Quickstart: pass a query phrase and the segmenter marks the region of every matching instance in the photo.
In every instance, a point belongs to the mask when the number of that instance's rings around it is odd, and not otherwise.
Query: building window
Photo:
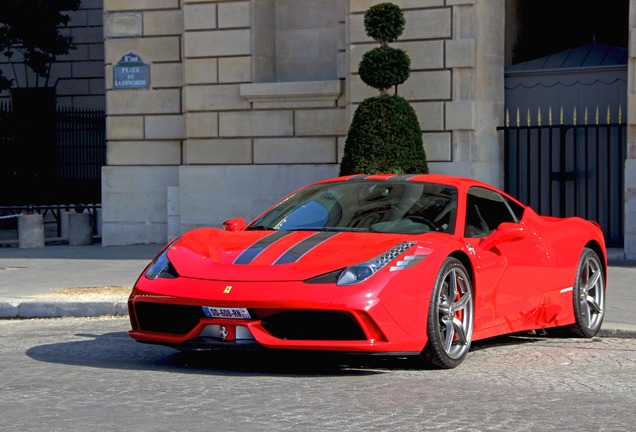
[[[343,2],[339,0],[254,0],[254,74],[255,82],[276,82],[337,80],[338,20],[344,17]]]

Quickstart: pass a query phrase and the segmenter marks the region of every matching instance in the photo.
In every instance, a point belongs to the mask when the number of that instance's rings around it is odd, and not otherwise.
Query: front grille
[[[201,307],[197,306],[174,305],[140,302],[142,303],[135,303],[135,315],[139,324],[139,330],[145,331],[175,334],[185,334],[192,330],[199,322],[201,318],[205,316]]]
[[[348,314],[340,312],[322,311],[300,311],[282,312],[250,310],[256,320],[258,315],[266,315],[261,322],[266,331],[276,338],[290,340],[366,340],[366,336],[353,318]],[[144,302],[136,302],[132,310],[139,325],[139,331],[145,331],[181,335],[190,332],[206,316],[200,306],[175,305]]]
[[[263,319],[262,322],[263,327],[273,336],[280,339],[295,340],[366,340],[365,335],[352,317],[344,313],[323,311],[299,311],[295,312],[284,312],[275,314]]]

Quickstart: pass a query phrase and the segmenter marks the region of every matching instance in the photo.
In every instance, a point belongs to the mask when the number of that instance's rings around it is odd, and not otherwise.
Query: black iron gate
[[[101,167],[106,163],[105,112],[101,110],[66,108],[58,108],[52,111],[53,118],[49,119],[52,125],[52,134],[37,135],[32,129],[39,129],[44,120],[33,115],[26,126],[9,102],[0,102],[0,181],[3,186],[0,195],[0,205],[41,205],[74,203],[91,204],[101,203]]]
[[[604,234],[608,246],[623,247],[624,238],[624,164],[626,156],[626,128],[619,109],[618,122],[611,122],[609,108],[604,123],[600,123],[597,108],[594,118],[590,123],[586,111],[582,124],[577,124],[576,110],[569,125],[564,123],[562,113],[559,125],[552,125],[551,116],[548,125],[542,125],[540,111],[533,120],[528,112],[526,126],[522,126],[517,111],[515,125],[511,126],[506,113],[506,126],[498,128],[504,132],[504,151],[505,191],[528,204],[540,214],[562,217],[579,216],[599,223]]]
[[[58,186],[57,202],[101,203],[101,168],[106,162],[105,114],[103,110],[64,108],[58,108],[56,112],[56,171],[55,175]]]

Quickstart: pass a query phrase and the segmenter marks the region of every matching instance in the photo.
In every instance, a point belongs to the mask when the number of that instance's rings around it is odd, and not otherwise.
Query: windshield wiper
[[[271,227],[263,225],[251,225],[244,229],[247,230],[271,230],[276,231],[276,228]]]

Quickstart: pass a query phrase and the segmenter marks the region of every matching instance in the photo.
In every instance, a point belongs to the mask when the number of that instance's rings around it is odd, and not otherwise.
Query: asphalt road
[[[165,347],[139,344],[127,337],[128,323],[125,318],[71,319],[38,320],[0,320],[0,431],[176,431],[418,431],[433,430],[456,431],[632,431],[636,420],[636,339],[568,339],[507,337],[475,344],[464,363],[455,370],[421,370],[405,359],[326,357],[315,355],[269,355],[252,353],[193,357]]]

